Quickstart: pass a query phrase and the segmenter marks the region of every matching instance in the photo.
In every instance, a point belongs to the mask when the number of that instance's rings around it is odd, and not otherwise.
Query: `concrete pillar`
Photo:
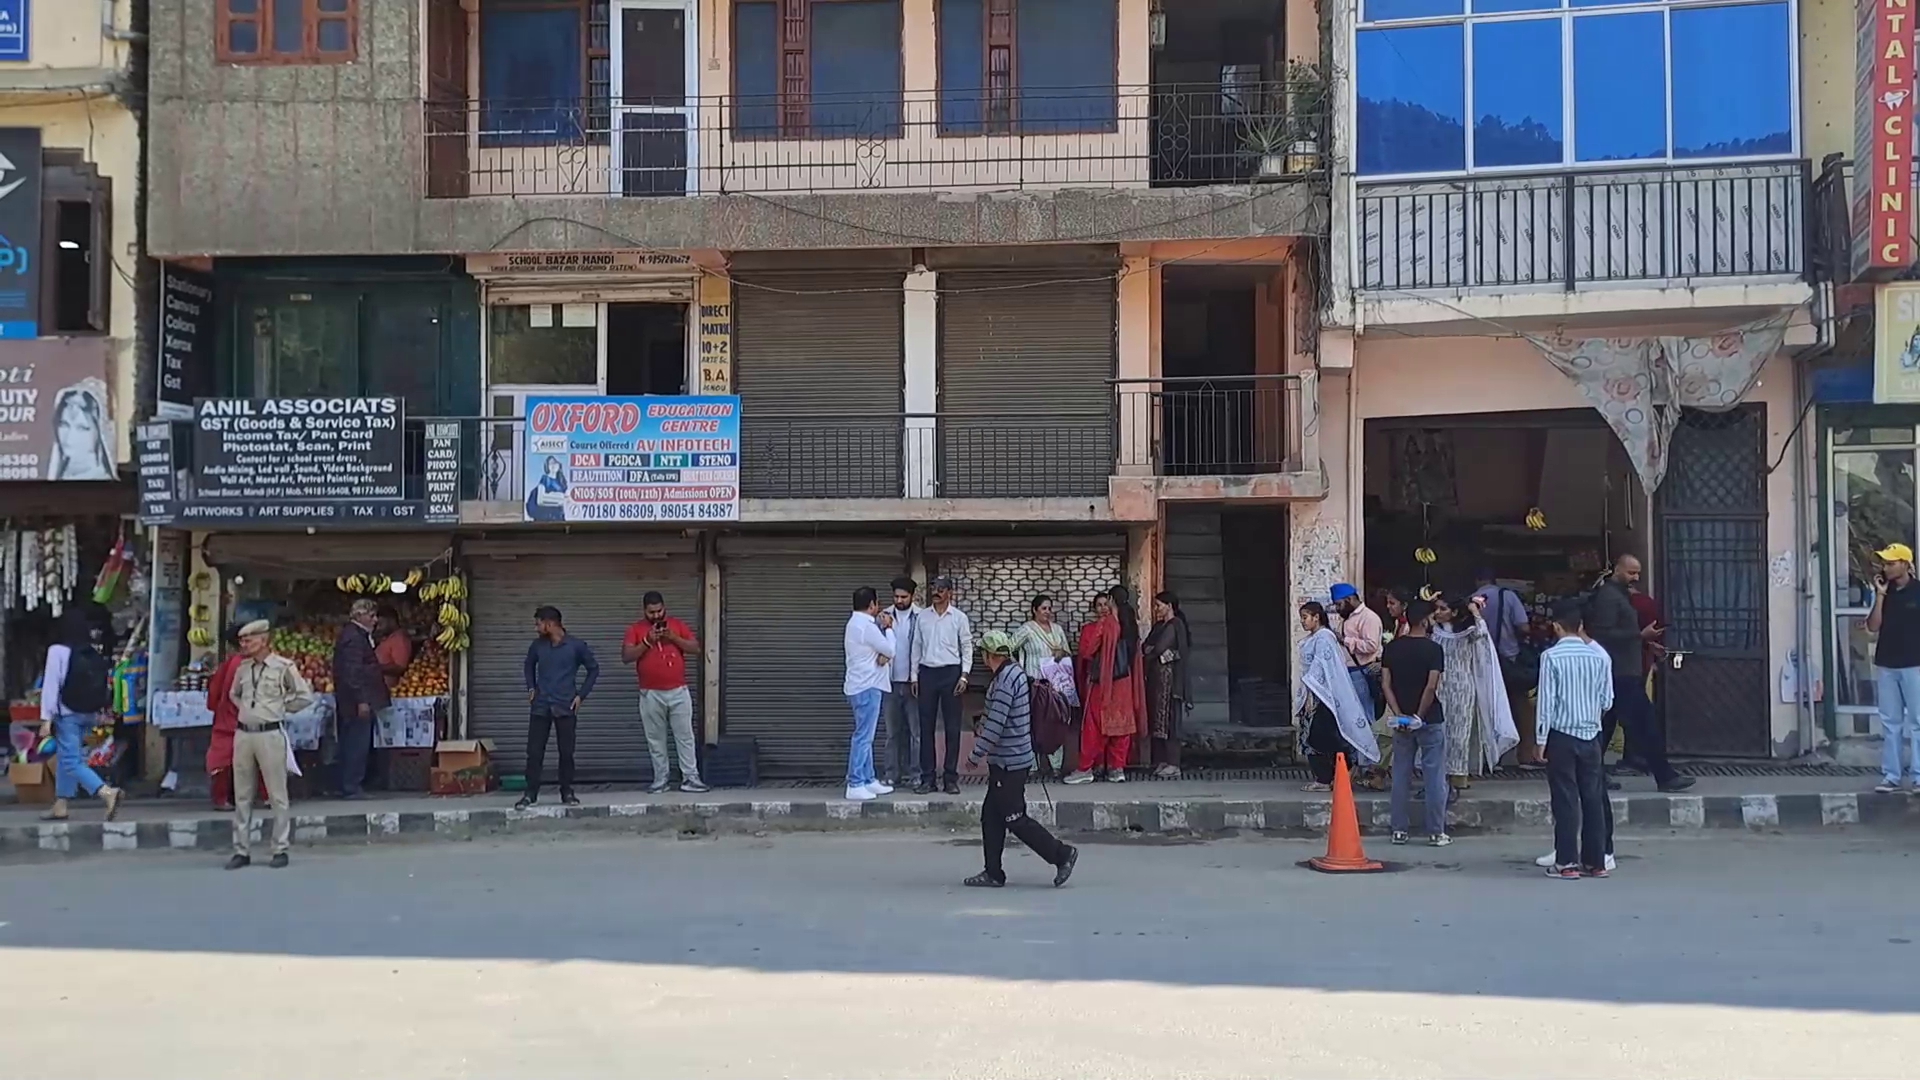
[[[702,646],[703,650],[702,741],[709,745],[717,743],[721,726],[721,630],[722,622],[720,565],[710,535],[703,554],[703,609]]]
[[[937,273],[920,268],[907,276],[904,291],[904,392],[906,419],[903,450],[904,497],[929,499],[938,495],[936,466],[937,426],[933,414],[937,411],[938,327]]]
[[[1146,255],[1125,257],[1117,295],[1117,377],[1122,380],[1149,379],[1159,372],[1158,306],[1161,272]],[[1118,440],[1115,476],[1149,476],[1153,474],[1154,434],[1158,427],[1150,384],[1123,384],[1117,389]]]

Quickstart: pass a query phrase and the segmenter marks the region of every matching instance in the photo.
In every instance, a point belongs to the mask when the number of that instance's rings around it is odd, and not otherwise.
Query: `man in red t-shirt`
[[[709,790],[699,777],[690,693],[686,683],[686,655],[700,649],[694,631],[682,621],[667,615],[663,594],[650,590],[643,598],[643,619],[631,625],[623,643],[622,660],[637,665],[641,716],[652,762],[653,779],[649,791],[656,793],[666,790],[670,783],[669,732],[678,754],[682,777],[681,791],[697,793]]]

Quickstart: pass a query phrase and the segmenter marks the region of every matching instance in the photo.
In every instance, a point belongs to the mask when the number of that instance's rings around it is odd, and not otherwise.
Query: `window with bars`
[[[217,57],[222,62],[252,64],[321,64],[350,63],[357,58],[358,0],[217,0]]]
[[[734,109],[731,123],[736,136],[752,138],[898,138],[902,125],[903,70],[901,52],[902,0],[734,0],[732,28]]]
[[[483,0],[480,10],[480,78],[483,145],[547,145],[559,142],[608,142],[612,97],[609,0]]]
[[[944,135],[1011,133],[1039,134],[1112,131],[1118,128],[1118,0],[937,0],[940,116]]]

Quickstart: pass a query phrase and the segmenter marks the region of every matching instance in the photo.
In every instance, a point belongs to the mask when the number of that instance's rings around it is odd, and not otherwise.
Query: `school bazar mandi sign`
[[[109,344],[105,338],[47,338],[6,342],[0,374],[0,481],[115,481],[116,445],[106,376]]]

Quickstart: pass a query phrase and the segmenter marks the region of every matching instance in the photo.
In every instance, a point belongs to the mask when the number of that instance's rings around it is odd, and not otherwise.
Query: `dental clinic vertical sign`
[[[0,128],[0,340],[38,337],[39,293],[39,265],[41,230],[41,131],[36,128]]]
[[[0,0],[0,62],[23,62],[30,59],[30,44],[29,29],[31,0]]]

